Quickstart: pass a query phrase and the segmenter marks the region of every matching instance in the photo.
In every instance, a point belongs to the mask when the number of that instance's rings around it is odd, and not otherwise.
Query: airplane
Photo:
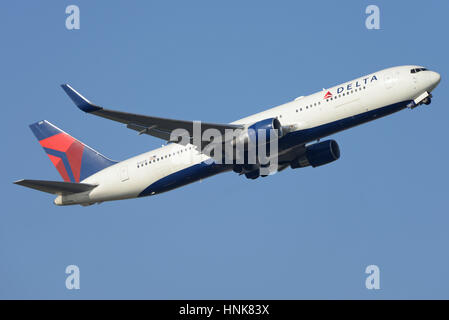
[[[167,144],[159,148],[119,162],[108,158],[74,138],[46,120],[30,124],[31,129],[64,181],[30,180],[20,180],[13,183],[56,195],[54,203],[59,206],[80,204],[86,206],[107,201],[135,198],[160,194],[223,172],[233,171],[249,179],[270,176],[261,172],[263,168],[260,162],[249,163],[244,157],[223,163],[215,160],[224,154],[209,154],[205,152],[208,141],[194,142],[195,121],[176,120],[136,114],[106,109],[91,102],[66,83],[60,86],[78,108],[87,113],[126,124],[127,128],[165,140]],[[270,130],[276,133],[274,140],[277,144],[277,154],[269,154],[270,159],[276,157],[277,163],[276,172],[289,168],[318,167],[332,162],[340,158],[340,147],[334,139],[320,141],[324,137],[394,113],[407,108],[431,104],[432,92],[440,82],[440,74],[421,66],[407,65],[384,69],[309,95],[300,97],[281,105],[241,119],[229,124],[201,123],[200,135],[211,129],[223,133],[228,130],[240,132],[236,138],[220,141],[215,144],[235,145],[237,139],[247,144],[250,130],[256,129],[256,140]],[[172,134],[175,129],[183,129],[188,140],[173,140]]]

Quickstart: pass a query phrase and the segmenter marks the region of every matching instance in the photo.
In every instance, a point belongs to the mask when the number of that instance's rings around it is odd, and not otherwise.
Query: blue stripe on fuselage
[[[171,174],[153,183],[138,195],[141,197],[164,192],[183,186],[196,181],[202,179],[209,177],[222,172],[231,170],[233,166],[229,165],[220,165],[213,163],[200,162],[202,163],[197,164]]]
[[[406,108],[411,101],[405,101],[379,108],[339,120],[314,127],[289,133],[280,139],[278,149],[283,150],[288,149],[300,144],[305,144],[330,135],[350,128],[391,114]]]
[[[411,101],[404,101],[390,105],[353,116],[325,124],[315,127],[289,133],[279,140],[279,150],[285,150],[301,144],[308,143],[338,132],[391,114],[406,108]],[[232,165],[221,165],[213,163],[209,164],[204,162],[200,163],[171,174],[153,183],[138,195],[141,197],[165,192],[214,175],[231,169]]]

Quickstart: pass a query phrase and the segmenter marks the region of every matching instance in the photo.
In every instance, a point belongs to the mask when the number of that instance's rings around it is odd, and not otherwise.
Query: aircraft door
[[[384,82],[386,89],[391,89],[394,85],[396,81],[396,78],[391,74],[386,74],[384,78]]]
[[[417,90],[418,84],[418,79],[416,75],[416,73],[415,73],[413,74],[412,75],[412,82],[413,90]]]
[[[128,169],[127,165],[125,165],[120,168],[120,178],[122,182],[124,182],[128,180],[129,180]]]

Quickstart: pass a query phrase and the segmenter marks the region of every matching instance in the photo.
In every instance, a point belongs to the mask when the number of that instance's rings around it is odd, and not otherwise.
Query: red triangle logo
[[[324,99],[328,99],[328,98],[332,97],[332,93],[329,91],[325,94]]]

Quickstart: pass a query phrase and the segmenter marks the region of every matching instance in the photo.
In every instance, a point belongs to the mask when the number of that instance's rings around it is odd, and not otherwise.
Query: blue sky
[[[0,3],[1,66],[0,81],[3,123],[0,129],[6,146],[2,162],[1,178],[2,208],[0,216],[0,298],[50,298],[247,299],[354,298],[358,299],[399,298],[449,298],[448,168],[448,107],[443,93],[448,91],[447,1],[307,1],[72,1],[17,1]],[[19,178],[61,180],[27,125],[45,118],[112,159],[121,160],[161,145],[162,141],[148,136],[140,136],[121,125],[79,112],[58,85],[68,82],[96,104],[131,112],[182,119],[225,123],[383,68],[406,64],[421,64],[443,75],[430,106],[405,111],[333,136],[340,143],[341,159],[325,167],[290,170],[254,182],[229,172],[156,197],[107,203],[86,207],[55,207],[52,196],[11,184]],[[81,29],[70,31],[65,28],[65,8],[72,3],[80,6]],[[65,289],[65,267],[74,263],[81,269],[81,290]],[[381,289],[377,291],[365,289],[365,267],[372,264],[380,266]],[[371,3],[380,6],[381,30],[365,29],[365,7]]]

